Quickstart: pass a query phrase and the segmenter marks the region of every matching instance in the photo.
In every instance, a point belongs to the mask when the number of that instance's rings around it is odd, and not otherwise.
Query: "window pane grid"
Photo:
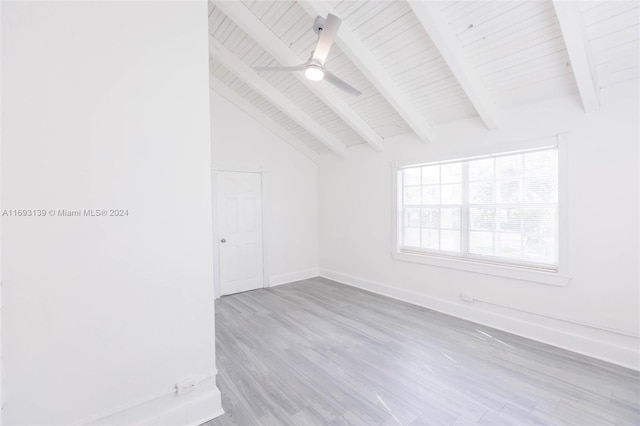
[[[402,231],[401,247],[406,250],[483,259],[496,263],[553,267],[557,265],[558,216],[557,201],[557,149],[538,151],[487,158],[408,168],[402,169],[402,215],[400,224]]]

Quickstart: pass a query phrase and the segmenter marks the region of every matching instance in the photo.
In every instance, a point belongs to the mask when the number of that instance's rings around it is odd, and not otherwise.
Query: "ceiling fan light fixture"
[[[320,17],[316,17],[313,30],[318,34],[318,39],[314,49],[306,63],[295,66],[257,67],[253,70],[260,71],[276,71],[299,72],[304,71],[305,78],[311,81],[324,81],[352,96],[358,96],[362,93],[324,68],[327,58],[336,38],[341,22],[340,18],[332,14],[328,14],[326,18]]]
[[[305,69],[305,77],[310,80],[313,81],[319,81],[323,79],[325,74],[325,73],[322,67],[318,65],[314,64],[309,64]]]

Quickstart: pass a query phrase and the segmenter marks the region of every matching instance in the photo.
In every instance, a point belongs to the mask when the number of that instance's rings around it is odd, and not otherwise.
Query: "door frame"
[[[260,173],[261,183],[261,208],[262,238],[262,263],[263,283],[262,288],[269,287],[267,264],[267,227],[265,221],[265,195],[266,191],[265,178],[266,171],[259,165],[253,165],[240,163],[226,162],[219,163],[215,161],[212,165],[212,229],[213,245],[214,299],[221,297],[220,256],[219,244],[220,238],[218,227],[218,209],[217,172]]]

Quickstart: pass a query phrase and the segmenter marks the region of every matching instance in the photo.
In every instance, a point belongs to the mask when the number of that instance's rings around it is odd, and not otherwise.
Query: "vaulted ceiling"
[[[477,115],[488,129],[500,128],[500,112],[507,108],[572,94],[580,98],[585,111],[598,110],[601,89],[639,77],[639,2],[635,1],[404,1],[333,0],[308,2],[288,1],[210,1],[209,8],[210,57],[210,84],[213,89],[311,158],[316,158],[318,152],[328,150],[340,156],[347,156],[349,147],[366,143],[376,150],[383,150],[383,139],[412,131],[425,143],[438,141],[437,125]],[[312,29],[314,18],[330,13],[342,19],[336,42],[325,64],[330,71],[363,93],[353,97],[324,81],[314,82],[306,79],[303,73],[256,71],[255,67],[296,65],[306,62],[317,41],[317,36]]]

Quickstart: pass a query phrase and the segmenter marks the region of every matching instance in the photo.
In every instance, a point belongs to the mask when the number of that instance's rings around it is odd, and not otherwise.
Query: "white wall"
[[[318,276],[318,168],[316,163],[297,150],[218,94],[211,91],[212,151],[214,168],[221,168],[229,170],[263,170],[263,225],[265,236],[265,264],[270,286]]]
[[[610,361],[638,369],[639,295],[639,150],[637,86],[622,88],[605,99],[602,112],[585,115],[574,96],[503,113],[500,131],[488,132],[476,118],[437,127],[438,142],[426,145],[409,136],[401,136],[387,142],[382,154],[358,147],[350,150],[348,160],[341,160],[329,155],[322,156],[320,171],[320,268],[323,276],[358,286]],[[567,287],[559,287],[393,260],[391,256],[393,198],[391,161],[432,161],[442,157],[462,157],[511,142],[552,135],[566,130],[569,148],[568,201],[570,229],[569,266],[573,278]],[[468,303],[460,299],[461,291],[468,291],[478,298],[509,307],[503,308],[480,302]],[[623,100],[619,93],[633,94]],[[546,316],[561,318],[561,322]]]
[[[4,424],[134,424],[147,421],[168,424],[198,424],[220,413],[220,395],[215,385],[215,351],[211,223],[207,13],[206,1],[194,2],[2,2],[2,204],[4,209],[128,209],[129,217],[60,217],[2,218],[4,400]],[[177,381],[193,376],[202,379],[198,390],[180,397],[172,391]]]

